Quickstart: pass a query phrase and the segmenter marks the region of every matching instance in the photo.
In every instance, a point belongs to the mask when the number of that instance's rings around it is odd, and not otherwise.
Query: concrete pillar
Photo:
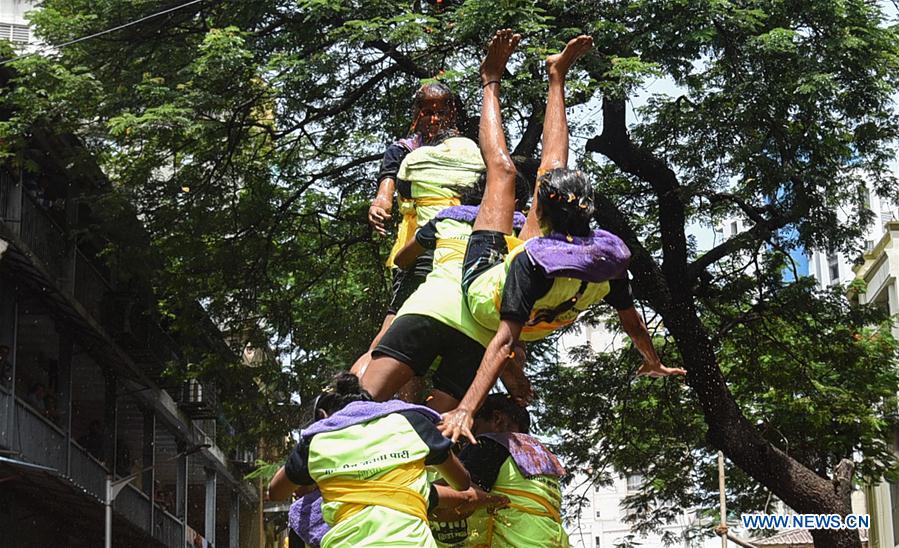
[[[240,500],[238,491],[233,491],[231,495],[229,515],[229,548],[239,548],[240,538],[239,511],[240,509]]]
[[[4,199],[0,204],[3,208],[0,215],[6,224],[8,229],[15,235],[21,234],[21,228],[23,189],[20,174],[13,175],[5,170],[0,170],[0,194]]]
[[[61,415],[61,425],[65,432],[66,438],[66,472],[71,477],[72,428],[72,408],[73,376],[72,371],[73,337],[70,329],[64,326],[60,328],[58,323],[59,341],[58,379],[56,396],[57,400],[57,410]]]
[[[155,434],[156,425],[155,420],[155,416],[151,410],[143,410],[143,429],[142,442],[143,440],[141,467],[143,469],[141,481],[144,491],[148,496],[151,502],[150,509],[150,522],[155,531]]]
[[[0,408],[0,445],[12,450],[15,436],[11,435],[14,430],[16,409],[15,398],[16,367],[17,359],[16,353],[17,325],[17,289],[8,278],[0,278],[0,321],[0,344],[9,347],[9,352],[6,363],[0,366],[0,382],[9,392],[11,397],[5,398],[6,404]]]
[[[176,464],[177,468],[176,481],[176,517],[182,521],[182,539],[186,540],[187,534],[188,490],[188,455],[182,455],[178,457]],[[186,449],[186,445],[179,441],[177,445],[179,453],[183,453]]]
[[[109,473],[114,476],[115,472],[116,445],[117,437],[116,433],[117,421],[117,382],[116,375],[110,371],[104,371],[105,390],[104,407],[104,441],[103,448],[104,450],[103,459]]]
[[[206,468],[205,471],[206,475],[205,492],[205,523],[204,527],[206,539],[210,545],[215,545],[216,529],[216,473],[214,469]]]

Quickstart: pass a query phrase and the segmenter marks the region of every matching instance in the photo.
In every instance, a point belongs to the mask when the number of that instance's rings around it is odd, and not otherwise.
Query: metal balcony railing
[[[76,443],[70,441],[71,459],[67,467],[67,438],[64,432],[11,394],[6,387],[0,387],[0,448],[11,451],[21,460],[55,469],[60,477],[83,489],[100,503],[104,500],[107,469]],[[151,502],[148,496],[129,484],[117,496],[113,505],[114,511],[135,526],[151,535],[166,546],[173,547],[183,546],[182,522],[167,512],[157,504],[152,504],[153,511],[151,516]]]

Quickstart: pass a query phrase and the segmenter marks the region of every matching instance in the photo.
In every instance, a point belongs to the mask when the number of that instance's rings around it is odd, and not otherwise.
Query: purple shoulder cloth
[[[446,219],[473,224],[477,216],[479,210],[479,206],[467,205],[459,205],[446,208],[442,210],[435,216],[435,220],[442,220]],[[513,229],[520,230],[524,225],[526,218],[521,212],[515,211],[513,215]]]
[[[309,438],[317,434],[335,431],[383,417],[393,413],[409,410],[419,412],[436,424],[440,419],[440,414],[426,407],[407,403],[400,400],[390,400],[383,402],[361,401],[351,403],[329,417],[315,422],[301,431],[301,437]]]
[[[405,148],[410,152],[415,150],[423,145],[423,139],[420,133],[415,133],[408,137],[397,140],[396,143]]]
[[[288,518],[289,525],[304,542],[313,548],[319,548],[323,537],[330,530],[330,526],[324,521],[321,508],[322,502],[322,496],[320,490],[316,489],[294,502],[289,509]]]
[[[627,268],[631,254],[625,243],[618,236],[603,230],[596,230],[591,236],[585,237],[568,236],[557,233],[528,240],[524,245],[529,257],[535,264],[542,267],[549,277],[567,277],[589,282],[597,283],[616,278]]]
[[[484,434],[480,436],[490,439],[501,445],[509,451],[510,455],[518,467],[525,476],[547,475],[557,477],[565,476],[565,469],[554,455],[537,439],[526,434],[505,432]]]

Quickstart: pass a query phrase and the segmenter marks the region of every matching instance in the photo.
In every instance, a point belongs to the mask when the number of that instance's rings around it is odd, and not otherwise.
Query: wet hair
[[[581,171],[564,168],[559,168],[548,171],[539,178],[538,200],[540,205],[540,219],[554,232],[575,236],[589,236],[591,232],[590,222],[594,211],[594,202],[592,186]]]
[[[455,189],[458,193],[460,197],[460,203],[463,205],[480,205],[486,189],[486,172],[482,172],[477,180],[474,184],[464,187],[458,187]],[[516,164],[515,194],[516,204],[515,211],[522,211],[526,210],[529,199],[533,191],[533,186]]]
[[[506,416],[510,421],[517,425],[519,433],[528,433],[530,428],[531,419],[527,409],[516,404],[512,397],[507,394],[499,393],[494,393],[488,395],[483,405],[475,415],[475,419],[490,420],[494,413],[498,412]]]
[[[350,403],[358,401],[372,401],[371,395],[361,387],[358,377],[350,372],[343,372],[334,376],[331,381],[317,398],[313,406],[313,420],[318,420],[319,410],[331,415],[339,411]]]
[[[431,82],[422,85],[413,95],[412,108],[412,120],[411,131],[415,133],[419,120],[421,107],[425,99],[436,97],[443,98],[451,108],[451,114],[445,126],[432,141],[432,143],[439,143],[448,138],[458,135],[457,123],[459,112],[461,112],[461,101],[449,86],[441,82]]]

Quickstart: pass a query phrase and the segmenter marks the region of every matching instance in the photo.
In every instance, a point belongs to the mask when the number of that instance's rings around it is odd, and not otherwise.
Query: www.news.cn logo
[[[849,514],[844,517],[838,514],[742,514],[741,519],[742,527],[749,530],[756,529],[868,529],[870,519],[868,514]]]

